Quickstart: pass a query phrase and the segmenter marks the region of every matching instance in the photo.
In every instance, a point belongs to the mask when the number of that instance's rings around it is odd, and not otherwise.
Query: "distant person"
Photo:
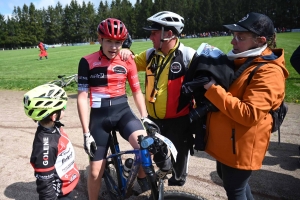
[[[61,88],[53,84],[47,84],[36,87],[24,94],[24,99],[23,101],[25,114],[36,122],[38,122],[38,126],[35,135],[32,148],[32,153],[29,161],[34,169],[34,175],[36,178],[37,191],[40,200],[52,199],[69,200],[73,200],[74,198],[72,192],[78,183],[80,175],[77,167],[75,163],[75,152],[71,142],[62,127],[63,125],[59,120],[63,118],[68,98],[65,91]]]
[[[232,83],[227,91],[215,82],[213,77],[200,75],[198,78],[206,88],[205,97],[220,110],[217,112],[209,112],[207,116],[206,131],[207,137],[206,152],[216,159],[216,167],[218,175],[222,179],[224,188],[229,200],[252,200],[253,198],[249,184],[249,180],[253,170],[259,170],[261,166],[270,142],[273,119],[269,111],[277,109],[281,104],[285,96],[285,81],[289,74],[284,64],[285,62],[283,49],[276,49],[276,35],[274,31],[273,23],[268,16],[258,13],[253,12],[248,14],[235,24],[223,25],[228,29],[234,33],[231,42],[233,49],[227,54],[228,58],[234,62],[234,69],[237,70],[245,63],[250,63],[249,67]],[[248,85],[247,79],[251,71],[260,63],[264,63],[254,74]]]
[[[130,34],[128,32],[128,35],[125,41],[123,42],[122,47],[122,48],[126,48],[130,49],[130,48],[132,44],[132,39]]]
[[[126,83],[127,79],[131,89],[134,101],[142,120],[148,116],[144,100],[143,94],[141,90],[135,62],[131,57],[126,61],[122,61],[119,52],[122,46],[123,41],[127,38],[128,33],[125,24],[120,20],[113,18],[108,18],[100,22],[97,29],[98,35],[98,40],[101,46],[100,50],[81,58],[78,68],[78,93],[77,104],[79,116],[81,122],[84,142],[84,148],[89,157],[90,163],[90,169],[88,173],[88,192],[90,200],[97,200],[101,186],[101,181],[104,171],[106,163],[106,157],[110,136],[110,132],[115,124],[121,136],[130,143],[133,148],[138,149],[139,145],[137,139],[139,135],[147,135],[139,118],[133,112],[128,103],[126,92]],[[145,172],[140,168],[137,179],[137,181],[143,192],[150,189]]]
[[[300,74],[300,44],[298,47],[293,53],[290,59],[290,62],[293,68]]]
[[[47,50],[45,43],[44,45],[41,41],[38,45],[39,49],[40,49],[39,60],[42,60],[42,57],[46,57],[44,58],[48,59],[48,54],[46,48]]]

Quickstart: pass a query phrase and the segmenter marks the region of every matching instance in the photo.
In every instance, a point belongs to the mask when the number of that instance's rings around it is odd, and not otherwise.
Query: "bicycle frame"
[[[114,194],[115,199],[121,200],[127,198],[131,195],[132,188],[138,173],[140,166],[142,166],[149,182],[151,186],[151,190],[153,195],[153,200],[163,199],[163,191],[164,187],[163,182],[160,178],[158,185],[157,183],[155,171],[152,162],[151,156],[149,151],[147,148],[133,149],[135,150],[120,151],[116,133],[115,131],[112,131],[113,144],[117,153],[111,155],[107,157],[107,160],[111,158],[117,158],[117,165],[115,169],[119,171],[119,175],[123,173],[123,165],[121,155],[128,154],[134,154],[134,160],[133,165],[129,174],[128,178],[126,178],[121,175],[118,178],[119,188],[105,168],[105,172],[103,176],[105,180],[106,186],[110,193]],[[141,144],[145,136],[139,136],[138,139],[140,144]]]
[[[67,75],[60,75],[56,76],[60,79],[49,82],[50,83],[55,84],[61,87],[66,87],[74,81],[75,81],[76,84],[78,81],[78,74],[73,74],[73,75],[65,77]]]

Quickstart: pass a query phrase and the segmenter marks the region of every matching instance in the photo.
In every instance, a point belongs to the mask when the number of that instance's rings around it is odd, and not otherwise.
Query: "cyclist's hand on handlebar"
[[[95,141],[93,137],[90,133],[89,131],[88,133],[84,133],[84,147],[85,151],[90,157],[94,157],[94,154],[97,149],[97,147]]]
[[[146,130],[148,135],[153,136],[155,136],[153,135],[157,132],[160,133],[160,130],[157,124],[151,120],[147,117],[142,117],[144,118],[141,118],[142,123],[144,126]]]

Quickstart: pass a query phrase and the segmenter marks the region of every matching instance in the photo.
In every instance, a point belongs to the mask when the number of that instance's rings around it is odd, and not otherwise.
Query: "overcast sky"
[[[62,4],[63,8],[66,4],[70,4],[71,0],[0,0],[0,14],[7,16],[10,16],[12,13],[15,5],[16,7],[19,6],[22,10],[22,8],[25,3],[28,7],[32,1],[33,5],[34,4],[36,9],[41,9],[44,7],[46,10],[48,6],[51,5],[52,5],[54,8],[58,1]],[[100,0],[85,0],[85,3],[88,3],[89,1],[94,4],[94,5],[97,8],[100,2]],[[77,0],[77,3],[82,4],[83,0]],[[131,0],[129,1],[133,4],[135,4],[136,0]],[[112,0],[107,0],[108,3],[112,2],[110,1]],[[104,2],[105,2],[105,0],[101,1]]]

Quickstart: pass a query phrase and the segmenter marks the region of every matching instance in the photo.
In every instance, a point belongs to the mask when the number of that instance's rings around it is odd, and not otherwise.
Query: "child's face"
[[[103,38],[99,35],[98,39],[102,47],[103,53],[110,59],[116,57],[120,50],[122,46],[123,41],[109,39]]]

